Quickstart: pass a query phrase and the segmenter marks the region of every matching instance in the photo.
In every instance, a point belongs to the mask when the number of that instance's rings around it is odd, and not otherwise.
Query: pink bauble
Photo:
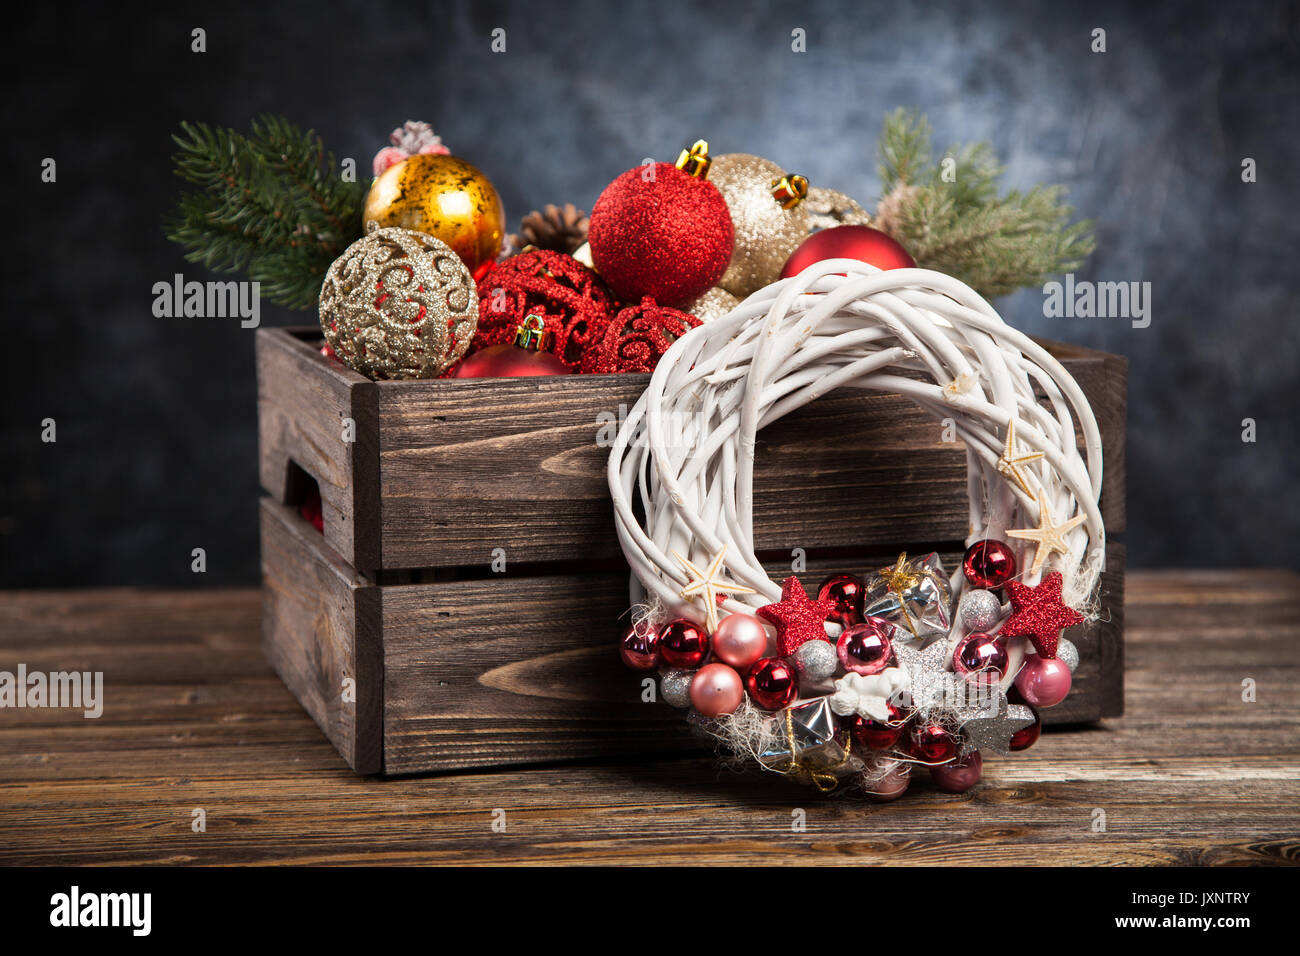
[[[839,637],[836,648],[839,661],[846,670],[865,675],[879,674],[888,666],[892,656],[891,638],[894,632],[893,625],[881,618],[867,617],[864,623],[846,629]]]
[[[710,663],[699,669],[691,681],[689,693],[692,705],[703,716],[716,717],[732,713],[740,704],[744,695],[743,683],[737,671],[726,664]]]
[[[1072,682],[1071,672],[1066,664],[1056,658],[1046,658],[1029,653],[1015,680],[1015,686],[1023,697],[1026,703],[1034,707],[1050,707],[1062,701],[1069,693]]]
[[[982,758],[979,751],[973,751],[968,755],[938,766],[930,767],[931,777],[939,788],[950,793],[962,793],[974,786],[980,779],[982,772]]]
[[[732,613],[721,619],[712,637],[713,655],[721,661],[739,669],[746,669],[765,655],[768,643],[768,635],[761,621],[755,616],[742,613]]]
[[[883,803],[895,800],[902,796],[908,788],[910,783],[910,767],[905,764],[901,764],[892,770],[884,777],[870,784],[864,784],[864,792],[873,801]]]
[[[983,632],[973,632],[962,638],[954,652],[953,661],[954,670],[963,675],[976,675],[980,678],[996,682],[1001,681],[1008,664],[1008,654],[1002,640]]]

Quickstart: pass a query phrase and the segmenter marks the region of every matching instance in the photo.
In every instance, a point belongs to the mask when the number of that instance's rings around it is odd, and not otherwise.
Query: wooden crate
[[[314,330],[262,329],[257,336],[261,483],[270,496],[261,506],[265,650],[278,672],[354,770],[393,774],[698,748],[666,705],[642,703],[640,677],[620,666],[614,646],[627,603],[627,571],[617,547],[605,480],[606,438],[646,385],[646,375],[374,382],[318,355]],[[943,440],[943,428],[898,395],[847,391],[824,397],[760,433],[755,481],[755,543],[777,577],[786,575],[794,548],[806,555],[810,588],[829,571],[876,567],[901,551],[939,550],[951,568],[967,532],[964,448]],[[1101,506],[1109,537],[1101,621],[1070,637],[1080,646],[1081,663],[1068,701],[1044,713],[1049,724],[1092,721],[1122,711],[1123,529],[1126,360],[1082,348],[1045,343],[1074,375],[1095,407],[1107,458]],[[325,512],[321,535],[295,509],[314,480]]]

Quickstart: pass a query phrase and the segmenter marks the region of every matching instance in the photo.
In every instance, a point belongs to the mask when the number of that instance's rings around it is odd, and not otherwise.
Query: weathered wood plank
[[[325,540],[362,571],[487,565],[495,548],[505,548],[513,561],[527,562],[613,556],[618,553],[605,479],[608,442],[620,417],[636,401],[649,378],[643,375],[372,383],[319,356],[291,329],[259,331],[259,377],[269,379],[262,389],[263,485],[274,498],[288,503],[283,473],[291,459],[320,480],[326,505]],[[897,395],[843,390],[797,411],[760,433],[755,478],[755,534],[758,548],[818,548],[963,540],[967,533],[965,451],[959,442],[943,442],[943,426]],[[1085,349],[1046,343],[1059,353],[1095,406],[1107,451],[1102,512],[1112,533],[1123,530],[1124,359]],[[357,445],[341,443],[341,417],[350,414],[357,423]],[[344,491],[348,480],[360,482],[350,499]]]
[[[381,766],[383,678],[379,587],[368,583],[319,541],[320,536],[288,508],[264,498],[261,509],[261,538],[264,591],[263,644],[268,660],[349,765],[359,773],[376,772]]]
[[[73,666],[105,671],[107,707],[98,721],[65,711],[0,709],[0,862],[8,864],[202,863],[585,864],[956,864],[1035,865],[1275,864],[1300,862],[1300,739],[1300,577],[1290,572],[1252,570],[1239,572],[1132,572],[1127,579],[1127,716],[1087,730],[1049,729],[1032,750],[989,762],[984,782],[962,797],[941,794],[923,779],[901,802],[881,807],[782,786],[770,776],[719,774],[707,759],[635,761],[405,779],[357,777],[347,768],[266,664],[259,649],[259,591],[46,591],[0,594],[0,668]],[[807,810],[808,832],[790,832],[792,806]],[[208,832],[191,831],[191,809],[208,809]],[[1257,680],[1256,702],[1241,699],[1243,676]],[[1092,832],[1093,810],[1107,811],[1107,832]],[[492,832],[493,809],[506,810],[506,832]]]

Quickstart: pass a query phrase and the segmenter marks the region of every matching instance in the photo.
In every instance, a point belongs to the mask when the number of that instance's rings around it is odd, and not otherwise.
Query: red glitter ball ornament
[[[634,302],[649,296],[662,304],[677,307],[686,305],[715,285],[726,270],[732,254],[734,231],[727,205],[716,186],[669,163],[637,166],[620,175],[602,192],[590,214],[588,240],[594,267],[621,299]]]
[[[1017,569],[1015,554],[1007,543],[993,539],[986,539],[977,542],[968,548],[963,559],[963,571],[967,581],[975,587],[995,591],[1000,589],[1015,576]]]
[[[630,625],[625,631],[620,641],[619,647],[620,655],[625,665],[632,669],[644,671],[652,670],[658,665],[658,653],[659,633],[650,625],[644,622],[638,625]]]
[[[633,373],[648,373],[653,371],[659,360],[677,338],[701,324],[695,316],[676,309],[658,305],[653,298],[645,297],[639,306],[629,306],[618,312],[609,323],[602,337],[586,348],[579,371],[590,374]]]
[[[792,253],[782,269],[781,278],[788,278],[801,272],[809,266],[822,261],[839,258],[855,259],[872,265],[882,270],[916,267],[916,263],[904,247],[886,233],[868,226],[858,225],[842,225],[815,232]]]
[[[478,285],[479,301],[479,320],[472,346],[474,352],[493,346],[512,343],[521,324],[531,315],[540,316],[549,335],[548,350],[560,358],[571,371],[577,370],[587,349],[602,339],[613,316],[615,304],[612,294],[593,271],[569,255],[548,250],[536,250],[511,257],[496,265]]]
[[[745,680],[746,689],[756,705],[764,709],[773,711],[783,709],[795,700],[798,694],[798,681],[794,669],[784,661],[776,658],[767,658],[757,662],[750,670]]]
[[[836,574],[828,577],[821,585],[818,592],[818,601],[833,601],[836,607],[828,619],[846,628],[862,623],[865,589],[862,579],[853,574]]]
[[[658,650],[663,661],[671,667],[681,669],[694,669],[702,665],[709,652],[709,637],[704,629],[690,620],[676,619],[665,624],[660,630]]]

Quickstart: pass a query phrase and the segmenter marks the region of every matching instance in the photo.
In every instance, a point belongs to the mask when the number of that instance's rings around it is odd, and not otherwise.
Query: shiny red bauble
[[[962,793],[974,786],[979,780],[982,774],[982,758],[980,752],[977,750],[942,765],[929,768],[931,777],[939,788],[949,793]]]
[[[793,702],[798,694],[798,680],[794,668],[779,658],[766,658],[756,663],[750,671],[745,680],[746,689],[756,705],[762,709],[774,711],[783,709]]]
[[[911,729],[907,741],[907,754],[916,760],[928,764],[937,764],[944,763],[956,757],[958,747],[956,739],[940,724],[918,724]]]
[[[630,625],[625,631],[619,643],[619,652],[624,664],[632,669],[646,671],[655,669],[658,664],[658,653],[659,633],[649,624],[644,622],[638,625]]]
[[[855,259],[885,270],[916,267],[916,263],[904,247],[886,233],[868,226],[856,225],[842,225],[815,232],[799,246],[789,258],[782,269],[781,279],[796,275],[809,266],[822,261],[839,258]]]
[[[849,628],[839,636],[836,647],[837,655],[841,665],[847,670],[864,675],[875,675],[886,669],[892,657],[891,639],[895,629],[889,622],[877,617],[867,617],[863,623]]]
[[[1041,734],[1042,726],[1041,716],[1037,710],[1031,707],[1034,718],[1033,723],[1015,732],[1010,739],[1008,748],[1012,751],[1021,751],[1027,749],[1037,742]]]
[[[459,378],[520,377],[564,375],[571,371],[560,358],[550,352],[526,349],[512,344],[501,344],[487,347],[468,355],[459,362],[450,377]]]
[[[967,580],[975,587],[995,591],[1001,588],[1014,577],[1017,571],[1017,562],[1013,551],[1007,543],[993,539],[987,539],[976,542],[968,548],[963,559],[963,571]]]
[[[624,302],[639,302],[648,295],[664,306],[683,307],[715,285],[726,270],[733,251],[734,229],[727,204],[717,187],[666,162],[647,166],[637,166],[620,175],[599,195],[590,215],[588,239],[594,268]]]
[[[880,721],[854,714],[848,722],[853,739],[863,748],[869,750],[890,750],[897,744],[905,729],[905,722],[901,712],[894,704],[889,703],[890,717],[885,721]]]
[[[862,579],[853,574],[837,574],[829,577],[821,584],[818,593],[818,600],[835,602],[836,608],[827,619],[839,624],[844,628],[862,623],[865,589]]]
[[[675,619],[663,625],[659,632],[659,654],[664,663],[673,668],[680,669],[694,669],[703,664],[709,652],[709,637],[704,628],[687,619]]]
[[[1002,640],[984,632],[973,632],[962,638],[954,652],[953,659],[954,670],[963,675],[977,674],[982,677],[987,677],[995,681],[1000,681],[1005,673],[1008,663],[1008,653]]]

